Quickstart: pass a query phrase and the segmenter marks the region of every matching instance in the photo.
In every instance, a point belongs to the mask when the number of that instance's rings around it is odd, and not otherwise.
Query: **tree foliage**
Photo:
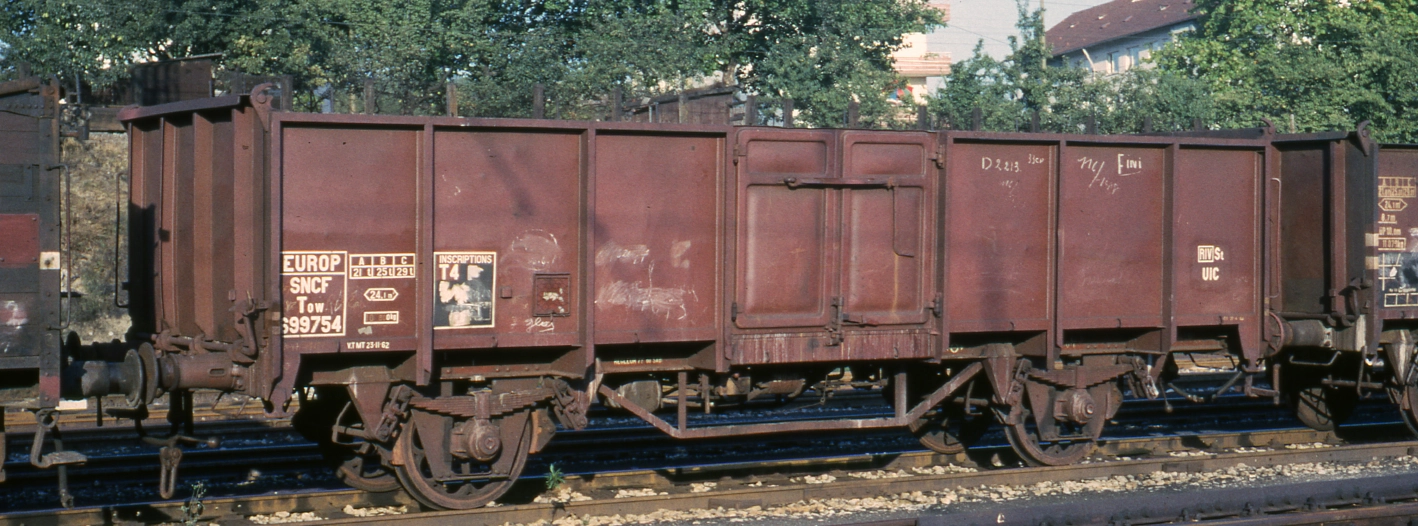
[[[942,90],[932,96],[929,102],[930,111],[940,120],[955,128],[975,128],[975,111],[979,111],[979,129],[989,131],[1021,131],[1030,129],[1036,114],[1041,131],[1082,133],[1091,117],[1099,133],[1133,133],[1143,131],[1147,120],[1151,119],[1153,130],[1188,129],[1194,119],[1212,120],[1214,109],[1204,84],[1187,76],[1156,68],[1134,68],[1122,74],[1106,75],[1079,68],[1049,66],[1050,51],[1042,37],[1044,30],[1041,10],[1030,11],[1025,2],[1019,1],[1018,35],[1009,37],[1011,53],[1001,61],[982,53],[982,43],[977,46],[972,57],[955,65]]]
[[[95,85],[117,81],[132,62],[221,52],[219,67],[253,74],[294,76],[304,109],[315,109],[317,94],[362,94],[364,81],[375,80],[382,112],[431,113],[441,110],[445,82],[456,81],[469,113],[492,116],[526,116],[533,84],[546,85],[549,114],[566,117],[604,116],[610,90],[621,86],[632,99],[674,91],[709,77],[734,81],[763,96],[795,98],[803,120],[815,124],[838,124],[850,100],[859,100],[865,120],[884,120],[891,111],[885,96],[898,83],[889,54],[900,47],[904,33],[925,31],[941,22],[937,12],[918,0],[133,0],[0,0],[0,53],[4,64],[30,63],[38,74],[82,77]]]
[[[1292,114],[1298,131],[1351,129],[1363,120],[1371,120],[1380,140],[1418,141],[1418,90],[1418,4],[1411,0],[1324,0],[1301,2],[1286,0],[1197,0],[1195,10],[1204,15],[1195,34],[1162,53],[1159,61],[1165,68],[1202,79],[1214,94],[1221,126],[1253,126],[1266,118],[1286,129]]]

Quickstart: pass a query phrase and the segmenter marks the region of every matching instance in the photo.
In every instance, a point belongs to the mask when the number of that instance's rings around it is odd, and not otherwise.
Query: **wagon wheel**
[[[1404,332],[1402,340],[1384,345],[1385,358],[1396,365],[1390,371],[1390,381],[1387,387],[1387,393],[1390,401],[1396,405],[1405,423],[1414,435],[1418,435],[1418,373],[1414,372],[1418,365],[1411,362],[1414,357],[1412,334]],[[1402,374],[1397,369],[1401,367],[1405,369],[1407,374]],[[1407,382],[1402,381],[1403,376],[1408,378]]]
[[[1350,416],[1357,402],[1357,394],[1350,392],[1338,390],[1316,385],[1299,389],[1292,397],[1297,418],[1308,427],[1320,431],[1333,431]],[[1413,392],[1413,386],[1406,387],[1404,392]],[[1414,417],[1405,414],[1405,421]]]
[[[348,486],[362,490],[375,493],[393,491],[399,489],[400,484],[394,473],[387,467],[383,465],[380,452],[371,445],[368,452],[363,452],[364,446],[354,450],[346,449],[343,459],[336,470],[337,477]]]
[[[1394,403],[1399,405],[1399,412],[1403,417],[1405,423],[1414,435],[1418,435],[1418,385],[1410,383],[1401,388],[1390,388],[1390,396]],[[1407,405],[1406,410],[1403,405]]]
[[[392,471],[383,465],[380,447],[368,442],[352,445],[337,443],[332,440],[332,428],[337,424],[355,428],[364,427],[354,409],[343,386],[322,386],[317,388],[317,398],[304,400],[293,424],[306,438],[318,444],[323,456],[335,467],[337,477],[350,487],[371,492],[385,492],[399,489],[399,483]]]
[[[1005,426],[1005,435],[1015,450],[1027,464],[1038,466],[1052,466],[1073,464],[1083,459],[1094,450],[1096,440],[1101,434],[1106,415],[1095,416],[1086,426],[1062,422],[1046,416],[1042,427],[1035,420],[1030,397],[1026,396],[1012,408]],[[1055,390],[1049,397],[1050,404],[1059,393]],[[1111,385],[1103,388],[1111,390]],[[1097,386],[1089,391],[1096,391]]]
[[[952,455],[964,452],[969,445],[975,443],[984,433],[992,423],[993,419],[987,415],[968,415],[958,409],[949,411],[938,411],[923,418],[923,424],[915,433],[921,444],[932,451],[946,455]]]
[[[532,422],[527,411],[498,419],[502,449],[499,455],[489,463],[451,458],[433,458],[427,454],[425,444],[435,440],[448,444],[449,436],[423,436],[412,420],[403,427],[403,432],[396,442],[393,453],[396,473],[405,490],[418,501],[429,507],[441,509],[470,509],[484,506],[509,490],[525,466],[530,451]],[[449,462],[454,480],[439,481],[434,475],[433,462]]]
[[[937,453],[945,455],[954,455],[964,452],[966,448],[957,435],[956,430],[949,429],[949,420],[945,418],[928,418],[926,423],[916,433],[917,438],[923,446]]]

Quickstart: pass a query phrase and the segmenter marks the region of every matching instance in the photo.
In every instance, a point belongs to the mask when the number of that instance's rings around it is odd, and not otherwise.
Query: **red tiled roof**
[[[1123,37],[1173,25],[1197,18],[1190,11],[1193,5],[1192,0],[1114,0],[1114,1],[1074,13],[1046,32],[1046,39],[1055,56]]]

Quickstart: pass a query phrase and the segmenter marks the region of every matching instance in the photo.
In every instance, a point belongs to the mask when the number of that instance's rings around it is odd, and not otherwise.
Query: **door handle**
[[[782,180],[783,184],[790,188],[808,187],[867,188],[892,188],[896,186],[894,179],[890,178],[847,179],[835,178],[803,178],[789,177]]]

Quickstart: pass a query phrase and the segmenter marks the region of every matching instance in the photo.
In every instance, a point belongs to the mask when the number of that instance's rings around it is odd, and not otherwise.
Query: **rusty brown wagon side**
[[[1265,138],[1076,136],[941,132],[940,140],[945,166],[944,278],[946,358],[983,358],[994,388],[993,403],[1015,408],[1004,418],[1011,441],[1032,462],[1052,464],[1073,462],[1087,453],[1105,415],[1115,411],[1120,398],[1117,380],[1126,380],[1135,396],[1157,397],[1169,388],[1168,361],[1192,353],[1218,353],[1236,358],[1235,381],[1264,374],[1262,342],[1264,182],[1268,168]]]
[[[133,109],[121,115],[130,128],[133,173],[131,255],[134,331],[145,373],[135,396],[147,402],[163,391],[179,394],[200,388],[240,391],[267,400],[269,410],[283,412],[296,387],[303,388],[301,425],[317,438],[338,423],[351,441],[382,445],[347,457],[341,474],[357,486],[387,489],[395,476],[385,467],[398,466],[407,486],[433,506],[464,507],[493,499],[553,433],[552,414],[570,427],[583,427],[587,395],[566,382],[586,377],[594,362],[593,336],[610,348],[620,344],[672,344],[680,349],[712,348],[718,333],[721,173],[727,162],[724,127],[663,127],[644,125],[298,114],[276,111],[267,92]],[[447,495],[441,488],[450,462],[477,462],[493,475]],[[606,306],[602,334],[592,336],[597,302]],[[351,425],[333,420],[347,403],[360,420]],[[404,449],[389,447],[398,428]]]
[[[1382,387],[1382,377],[1389,374],[1376,359],[1384,314],[1375,301],[1375,250],[1377,214],[1375,190],[1379,150],[1362,127],[1356,132],[1275,135],[1269,151],[1275,167],[1267,185],[1272,198],[1265,233],[1268,239],[1268,293],[1267,349],[1273,386],[1287,399],[1302,422],[1320,430],[1332,430],[1347,417],[1362,391]]]
[[[35,411],[42,430],[53,431],[56,420],[54,410],[61,401],[61,344],[70,314],[66,309],[68,290],[63,280],[71,263],[64,238],[61,204],[67,170],[60,163],[60,87],[36,77],[0,83],[0,407],[19,407]],[[82,463],[85,457],[76,453],[36,452],[31,461],[46,467]],[[4,458],[4,440],[0,440],[0,458]],[[0,437],[5,433],[3,418],[0,418]],[[60,498],[68,503],[71,499],[66,492]],[[6,477],[0,468],[0,482]]]
[[[1381,345],[1389,373],[1384,385],[1412,430],[1418,431],[1418,375],[1414,373],[1418,323],[1418,210],[1414,201],[1418,196],[1418,145],[1385,144],[1376,146],[1375,159],[1367,159],[1373,168],[1372,193],[1366,193],[1374,204],[1371,228],[1364,232],[1366,243],[1373,252],[1365,252],[1365,269],[1373,273],[1373,308],[1363,312],[1376,314],[1367,337]],[[1365,380],[1375,383],[1372,378],[1354,378],[1356,384]],[[1354,391],[1375,387],[1356,385]],[[1375,352],[1371,350],[1364,357],[1374,356]]]
[[[394,476],[429,505],[472,507],[497,496],[553,431],[552,417],[580,428],[590,397],[627,395],[625,376],[677,375],[680,416],[693,396],[707,412],[714,398],[801,393],[807,378],[792,368],[809,362],[830,368],[843,361],[928,359],[936,354],[933,330],[941,310],[935,288],[936,169],[931,134],[854,131],[793,131],[691,126],[299,114],[275,111],[267,92],[133,109],[122,114],[132,137],[131,255],[134,331],[144,378],[132,384],[135,400],[205,388],[246,392],[280,413],[298,387],[304,413],[353,411],[355,423],[297,418],[316,433],[333,425],[352,442],[378,445],[351,453],[342,472],[352,484],[384,489]],[[805,429],[902,425],[919,419],[960,381],[939,389],[933,402],[898,407],[895,418],[802,424]],[[620,404],[683,437],[787,431],[783,426],[690,430],[665,424],[638,403]],[[773,374],[750,379],[749,367],[777,366]],[[904,371],[896,371],[898,400],[905,401]],[[646,398],[658,404],[660,384]]]
[[[57,357],[43,351],[57,349],[61,338],[59,331],[64,321],[60,314],[61,242],[60,205],[63,167],[59,165],[58,88],[35,78],[0,83],[0,370],[5,370],[2,402],[7,403],[37,402],[37,407],[54,407],[60,398]]]
[[[290,113],[278,110],[267,87],[242,95],[125,110],[132,155],[130,258],[135,350],[123,380],[85,383],[120,387],[137,403],[197,389],[237,390],[263,399],[274,414],[300,398],[295,424],[316,440],[342,443],[340,473],[349,484],[377,491],[402,486],[428,506],[477,507],[501,495],[561,425],[580,429],[593,399],[638,415],[667,434],[686,439],[810,430],[907,427],[938,452],[960,451],[977,423],[998,420],[1021,455],[1037,464],[1066,464],[1087,455],[1127,389],[1135,396],[1208,399],[1171,384],[1180,358],[1206,354],[1228,362],[1228,384],[1251,396],[1280,396],[1257,382],[1277,372],[1272,361],[1307,324],[1274,303],[1297,300],[1291,281],[1311,266],[1348,265],[1366,249],[1354,247],[1364,174],[1340,181],[1326,172],[1302,173],[1313,151],[1344,147],[1328,138],[1205,135],[1153,137],[808,129]],[[893,411],[881,417],[691,426],[688,411],[713,412],[761,399],[848,388],[879,390]],[[1315,223],[1305,182],[1346,188],[1341,215]],[[1323,245],[1309,245],[1307,229],[1328,232]],[[1332,297],[1341,272],[1318,288]]]

